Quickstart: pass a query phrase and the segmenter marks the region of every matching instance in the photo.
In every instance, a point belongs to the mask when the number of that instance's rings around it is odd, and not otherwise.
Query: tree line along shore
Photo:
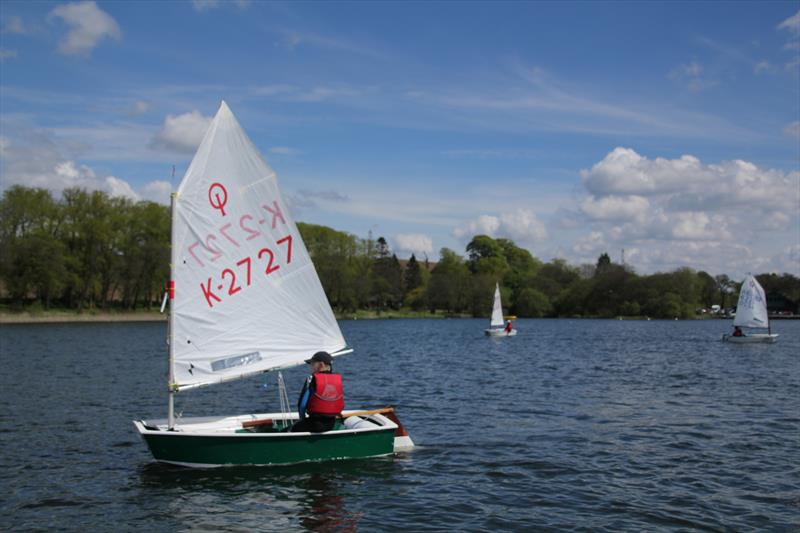
[[[724,314],[736,305],[739,285],[726,274],[712,274],[685,267],[649,275],[638,275],[630,265],[614,263],[604,252],[594,264],[572,265],[558,258],[545,263],[509,239],[475,235],[462,253],[443,247],[436,263],[412,255],[408,260],[399,260],[383,237],[363,238],[321,225],[297,223],[332,307],[340,318],[460,316],[488,317],[495,283],[500,282],[506,313],[522,317],[610,317],[693,318]],[[169,275],[170,245],[169,208],[156,203],[109,196],[103,192],[69,188],[56,198],[48,190],[16,186],[4,190],[0,207],[0,321],[60,321],[80,315],[86,320],[160,320],[158,312]],[[800,279],[790,274],[764,273],[756,276],[766,291],[771,314],[797,315],[800,298]]]

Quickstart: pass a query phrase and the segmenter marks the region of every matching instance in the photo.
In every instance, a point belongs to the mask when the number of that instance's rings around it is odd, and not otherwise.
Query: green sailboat
[[[284,390],[281,412],[212,417],[175,418],[174,397],[179,392],[299,365],[320,349],[335,357],[352,351],[345,342],[302,239],[279,191],[276,175],[241,128],[228,106],[222,102],[171,202],[172,232],[169,332],[168,418],[133,421],[157,461],[193,467],[290,464],[299,462],[379,456],[413,448],[413,444],[391,408],[368,411],[344,411],[333,430],[323,433],[290,433],[281,430],[298,420],[298,414],[290,411]]]

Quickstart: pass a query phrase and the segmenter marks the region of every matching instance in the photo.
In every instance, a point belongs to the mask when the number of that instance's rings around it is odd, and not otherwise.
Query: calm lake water
[[[155,464],[131,423],[131,419],[166,416],[164,324],[17,325],[0,327],[3,368],[0,381],[0,530],[281,531],[479,531],[548,529],[619,530],[797,531],[800,526],[800,321],[775,321],[773,331],[782,334],[776,345],[734,345],[718,341],[731,324],[721,321],[518,320],[516,338],[490,339],[483,337],[484,320],[342,321],[343,334],[357,351],[336,361],[336,370],[344,374],[348,408],[394,405],[418,447],[411,453],[386,458],[282,467],[192,470]],[[274,376],[265,376],[181,394],[177,405],[187,416],[280,410]],[[292,401],[299,390],[305,369],[284,371]]]

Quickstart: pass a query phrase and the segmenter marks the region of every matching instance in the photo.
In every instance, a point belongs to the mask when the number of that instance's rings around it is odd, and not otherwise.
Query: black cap
[[[304,362],[308,363],[317,362],[322,362],[331,365],[332,363],[332,358],[330,354],[324,351],[320,351],[316,353],[310,358]]]

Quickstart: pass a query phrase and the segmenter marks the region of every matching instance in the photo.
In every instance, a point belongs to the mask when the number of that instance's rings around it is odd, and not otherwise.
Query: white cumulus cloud
[[[501,223],[498,217],[490,215],[481,215],[476,219],[468,222],[454,229],[454,236],[460,239],[469,238],[478,234],[484,234],[490,236],[495,236],[500,228]]]
[[[713,177],[695,156],[685,155],[675,161],[659,158],[651,160],[638,154],[633,149],[618,147],[590,169],[581,171],[584,186],[594,195],[616,194],[633,194],[640,195],[657,194],[680,190],[692,182],[713,183]]]
[[[573,245],[572,250],[582,257],[588,256],[589,258],[599,255],[607,250],[607,246],[603,234],[597,231],[593,231],[582,237]]]
[[[170,200],[170,195],[172,192],[172,186],[170,182],[159,180],[147,183],[142,189],[141,197],[146,200],[148,200],[163,204],[169,204]]]
[[[85,1],[65,4],[55,7],[50,13],[50,18],[60,18],[69,28],[68,34],[59,42],[58,52],[69,55],[88,55],[95,46],[104,38],[121,39],[122,35],[121,29],[113,17],[98,7],[95,1]]]
[[[532,211],[525,209],[518,209],[511,212],[502,214],[500,218],[502,232],[518,242],[529,244],[547,239],[548,235],[545,225],[540,221]]]
[[[529,246],[547,239],[548,235],[545,225],[538,218],[533,211],[526,209],[516,209],[516,210],[500,214],[499,216],[484,214],[455,228],[452,235],[461,240],[470,239],[473,235],[483,234],[493,237],[500,237],[512,239],[518,244]]]
[[[27,136],[20,139],[10,139],[6,137],[0,137],[0,172],[2,176],[1,188],[16,185],[46,189],[58,195],[65,189],[74,187],[107,192],[110,196],[123,197],[136,201],[144,197],[165,203],[169,202],[169,183],[166,184],[167,191],[163,198],[155,198],[152,192],[159,187],[158,182],[152,182],[144,186],[142,195],[136,191],[127,180],[111,175],[99,174],[91,167],[76,160],[45,131],[28,131]]]
[[[194,110],[177,116],[169,115],[165,118],[163,126],[151,141],[151,147],[182,153],[190,154],[194,152],[201,142],[213,118],[204,116],[198,110]]]
[[[770,264],[771,246],[797,240],[792,228],[800,224],[800,172],[763,168],[751,162],[737,159],[708,165],[693,155],[684,155],[675,159],[646,157],[629,148],[620,147],[613,150],[592,167],[581,172],[586,195],[569,214],[577,220],[582,219],[588,234],[577,238],[570,250],[581,260],[591,260],[591,255],[608,249],[625,248],[628,261],[645,271],[669,269],[684,265],[716,272],[740,272],[773,266],[787,257],[784,253]],[[789,264],[783,261],[781,269],[786,270]]]
[[[433,244],[430,236],[422,234],[396,234],[393,239],[395,247],[397,251],[418,254],[433,254]]]
[[[650,207],[649,201],[645,198],[641,196],[631,195],[623,196],[605,196],[598,198],[590,196],[583,201],[581,205],[582,212],[592,219],[607,220],[627,220],[642,217]]]
[[[796,32],[800,31],[800,9],[797,13],[781,22],[777,27],[779,29],[785,29]]]
[[[598,198],[636,195],[646,197],[673,211],[700,210],[741,205],[752,207],[788,209],[794,205],[800,172],[786,172],[774,169],[763,169],[752,163],[741,160],[726,161],[718,164],[704,164],[694,156],[684,155],[677,159],[649,158],[640,155],[632,149],[618,147],[590,169],[581,171],[583,184],[591,195]]]
[[[127,198],[134,201],[138,201],[140,198],[139,194],[135,192],[128,182],[113,176],[107,176],[103,181],[104,189],[111,196]]]

